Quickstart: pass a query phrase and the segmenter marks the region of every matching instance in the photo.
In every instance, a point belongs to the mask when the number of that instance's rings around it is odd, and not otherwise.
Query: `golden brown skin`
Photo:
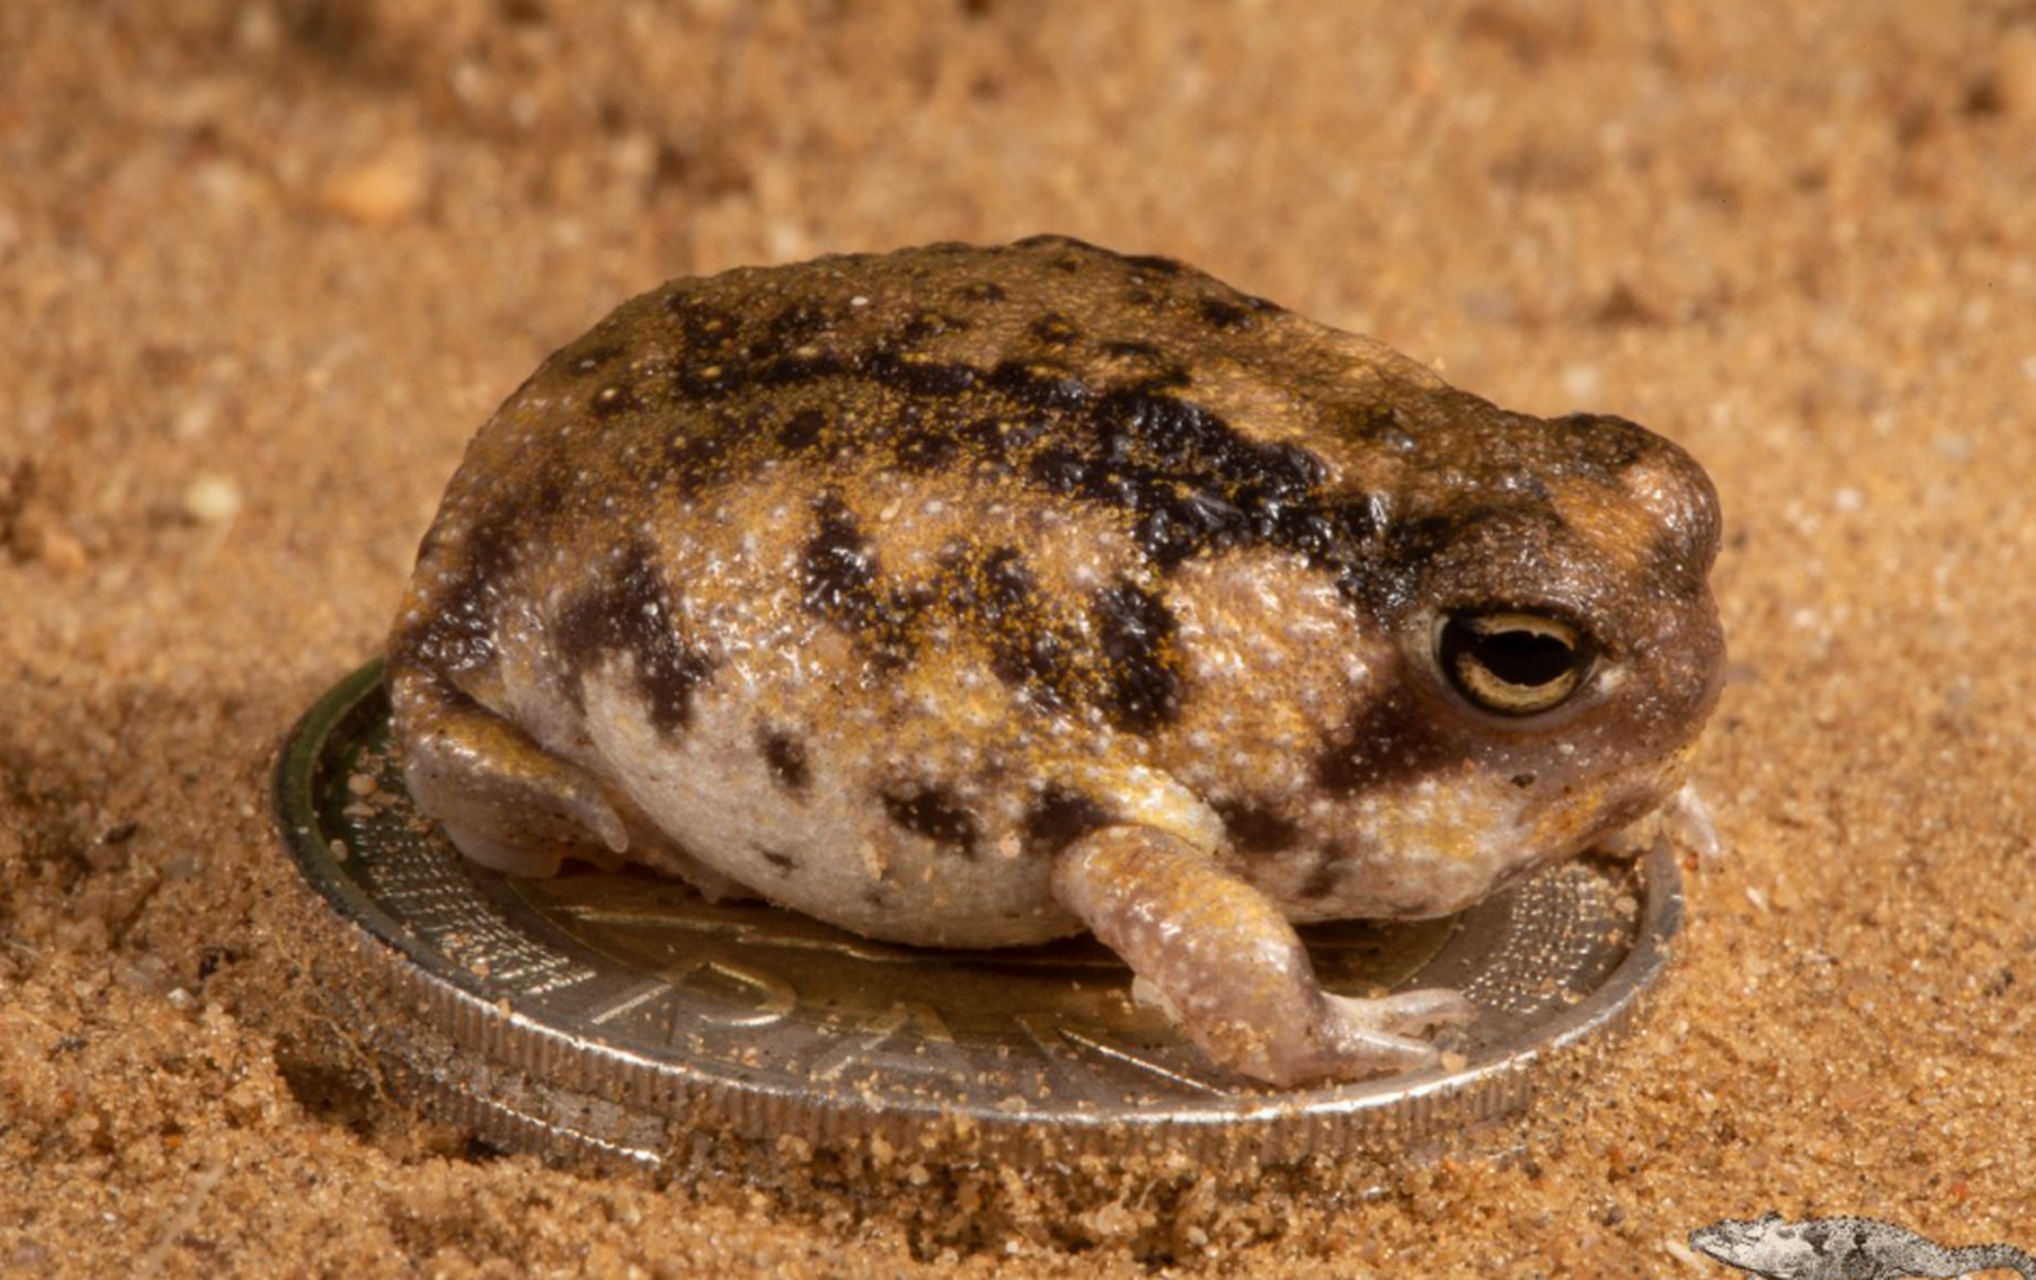
[[[548,875],[565,855],[644,861],[718,893],[753,893],[873,937],[950,946],[1020,945],[1090,928],[1124,955],[1217,1061],[1279,1084],[1345,1078],[1432,1063],[1433,1048],[1403,1033],[1473,1012],[1446,992],[1355,1002],[1322,994],[1287,921],[1445,914],[1627,826],[1671,796],[1716,691],[1723,645],[1705,578],[1719,539],[1716,496],[1699,467],[1674,445],[1615,417],[1536,419],[1499,410],[1374,341],[1319,326],[1177,264],[1045,237],[1004,248],[935,247],[679,281],[627,303],[540,368],[479,433],[448,490],[390,642],[389,676],[410,787],[470,856],[514,872]]]

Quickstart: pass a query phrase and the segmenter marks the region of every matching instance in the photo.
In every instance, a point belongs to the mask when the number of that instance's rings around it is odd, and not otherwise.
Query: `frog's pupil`
[[[1456,692],[1483,709],[1505,715],[1533,715],[1562,703],[1577,687],[1590,658],[1574,632],[1562,624],[1530,614],[1469,612],[1447,618],[1437,637],[1437,663]]]
[[[1572,669],[1575,655],[1571,646],[1556,636],[1519,629],[1510,629],[1487,634],[1472,634],[1470,638],[1470,656],[1494,676],[1508,684],[1526,687],[1538,687],[1560,679]]]

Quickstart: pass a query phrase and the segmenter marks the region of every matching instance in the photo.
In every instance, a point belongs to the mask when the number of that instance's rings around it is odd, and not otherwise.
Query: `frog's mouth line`
[[[1709,807],[1694,784],[1684,779],[1670,794],[1641,816],[1605,831],[1587,843],[1582,852],[1627,861],[1645,854],[1664,838],[1672,848],[1693,853],[1701,862],[1711,866],[1722,854],[1722,846]],[[1678,759],[1676,773],[1682,773]]]

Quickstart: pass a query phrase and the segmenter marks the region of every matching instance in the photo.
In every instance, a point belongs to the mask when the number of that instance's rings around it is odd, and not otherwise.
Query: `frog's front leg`
[[[753,896],[745,886],[708,866],[656,825],[619,785],[607,784],[581,765],[548,750],[516,724],[490,710],[433,671],[391,661],[389,684],[399,737],[404,741],[404,781],[419,808],[436,819],[465,857],[504,874],[536,878],[552,877],[569,856],[612,869],[626,861],[638,862],[683,879],[712,901]]]
[[[411,668],[391,672],[390,695],[404,749],[405,783],[420,808],[436,817],[460,850],[475,861],[508,874],[543,877],[555,874],[562,859],[569,856],[604,858],[630,849],[629,829],[598,781],[581,767],[545,750],[521,728],[468,697],[435,672]]]
[[[1281,1086],[1356,1078],[1428,1067],[1439,1061],[1437,1049],[1414,1036],[1437,1025],[1469,1021],[1476,1008],[1457,992],[1425,989],[1371,1000],[1338,996],[1320,987],[1303,943],[1272,901],[1179,838],[1149,827],[1113,826],[1092,832],[1069,846],[1056,860],[1052,884],[1056,899],[1158,991],[1191,1038],[1212,1059],[1231,1070]]]

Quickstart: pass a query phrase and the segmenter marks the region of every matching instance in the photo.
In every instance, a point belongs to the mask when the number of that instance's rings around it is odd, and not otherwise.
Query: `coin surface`
[[[873,942],[756,902],[709,904],[686,886],[637,874],[587,871],[544,881],[512,880],[467,862],[408,801],[390,739],[378,662],[341,681],[297,725],[277,765],[277,824],[346,976],[326,991],[339,1015],[423,1106],[500,1149],[666,1170],[705,1133],[807,1149],[866,1143],[936,1162],[1166,1155],[1273,1163],[1410,1141],[1519,1110],[1532,1098],[1535,1065],[1553,1051],[1621,1025],[1635,995],[1661,973],[1682,912],[1676,859],[1662,843],[1634,863],[1589,858],[1552,869],[1451,919],[1390,926],[1342,923],[1302,929],[1325,987],[1354,996],[1414,985],[1457,987],[1481,1008],[1476,1023],[1442,1034],[1443,1067],[1375,1081],[1301,1090],[1273,1090],[1215,1069],[1154,1010],[1133,999],[1129,970],[1091,939],[1006,951],[936,951]]]

